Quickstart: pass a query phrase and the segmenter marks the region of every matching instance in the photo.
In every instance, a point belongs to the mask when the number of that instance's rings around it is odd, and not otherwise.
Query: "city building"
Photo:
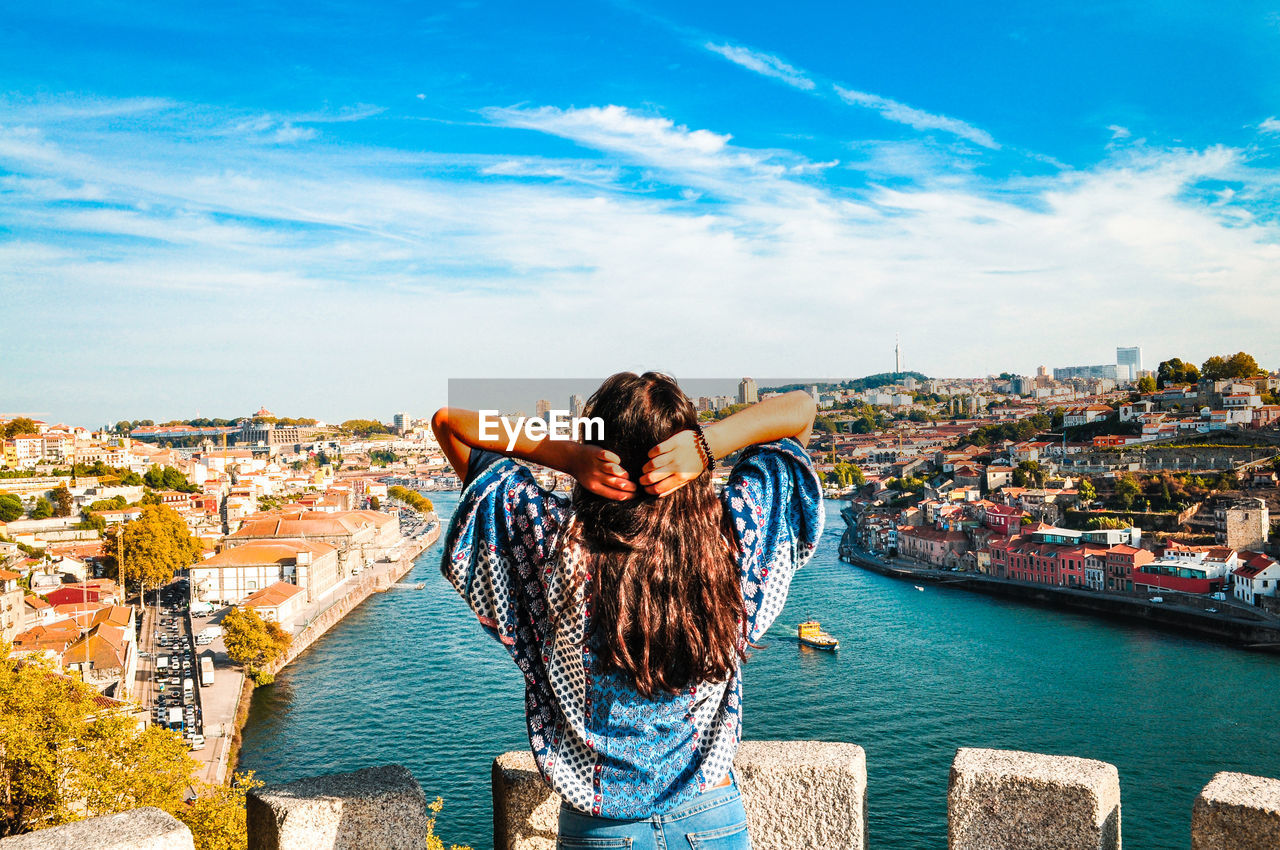
[[[1269,541],[1270,520],[1266,501],[1255,498],[1236,499],[1222,499],[1214,506],[1215,539],[1218,545],[1240,550],[1263,551]]]
[[[0,639],[9,643],[23,630],[25,617],[24,591],[19,582],[21,574],[8,570],[0,569]]]
[[[738,390],[737,403],[742,404],[752,404],[758,402],[758,392],[756,383],[752,378],[744,377],[739,381]]]
[[[189,570],[192,598],[199,601],[221,604],[236,604],[262,589],[281,582],[297,586],[304,592],[303,602],[314,601],[340,581],[338,549],[330,543],[297,539],[263,539],[232,547],[192,566]]]
[[[409,414],[402,412],[393,415],[393,427],[397,433],[403,435],[409,430],[410,424]]]
[[[1261,597],[1276,597],[1280,582],[1280,564],[1265,554],[1254,552],[1245,552],[1240,554],[1244,562],[1232,572],[1232,592],[1235,599],[1250,605],[1258,605]]]
[[[1133,382],[1137,380],[1142,369],[1142,350],[1139,346],[1116,348],[1116,363],[1119,370],[1118,379]]]
[[[1104,379],[1114,381],[1118,379],[1120,367],[1114,364],[1100,364],[1102,365],[1061,367],[1054,368],[1053,375],[1055,381],[1063,382],[1075,380],[1083,380]]]
[[[286,582],[276,582],[259,590],[242,601],[241,607],[253,610],[264,619],[281,623],[291,623],[306,605],[306,595],[302,588]]]

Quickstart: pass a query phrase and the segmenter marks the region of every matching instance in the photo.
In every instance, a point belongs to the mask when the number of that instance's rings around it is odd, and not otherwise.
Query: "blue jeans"
[[[560,811],[557,850],[726,850],[750,850],[745,812],[736,781],[727,786],[709,789],[681,807],[666,814],[631,820],[616,820],[585,815],[564,804]]]

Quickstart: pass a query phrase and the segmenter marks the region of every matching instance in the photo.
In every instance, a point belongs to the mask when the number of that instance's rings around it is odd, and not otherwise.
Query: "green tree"
[[[199,488],[187,479],[185,475],[172,466],[161,467],[156,465],[148,469],[142,480],[145,485],[156,490],[171,490],[190,493],[196,492]]]
[[[24,510],[22,501],[18,496],[7,493],[0,493],[0,522],[8,523],[16,520],[22,517]]]
[[[1156,379],[1149,375],[1139,378],[1137,384],[1137,388],[1140,393],[1148,394],[1154,392],[1158,389]]]
[[[74,505],[74,499],[69,489],[64,485],[60,485],[52,491],[54,506],[54,516],[59,517],[70,517],[73,511]]]
[[[42,496],[36,500],[35,504],[29,514],[30,519],[45,519],[53,516],[53,507],[48,498]]]
[[[419,493],[399,485],[393,485],[387,489],[389,497],[397,500],[407,505],[412,509],[420,514],[428,514],[434,511],[433,503]]]
[[[376,496],[372,496],[369,501],[370,503],[370,508],[373,510],[380,510],[381,506],[381,500]]]
[[[264,675],[265,668],[283,656],[291,645],[291,636],[273,621],[266,621],[253,609],[233,608],[224,617],[222,623],[224,644],[230,659],[245,668],[246,672],[260,684],[271,680]]]
[[[371,465],[383,467],[395,462],[398,459],[396,454],[389,450],[371,450],[369,454]]]
[[[1254,357],[1242,351],[1228,357],[1214,356],[1207,359],[1202,366],[1200,371],[1202,377],[1208,380],[1218,380],[1254,377],[1262,372]]]
[[[149,587],[157,587],[171,581],[176,571],[186,568],[195,562],[201,551],[200,543],[190,532],[185,522],[172,508],[161,505],[148,504],[142,506],[139,519],[127,523],[115,534],[105,539],[104,550],[107,557],[107,575],[118,580],[123,572],[125,580]]]
[[[1115,503],[1122,510],[1132,510],[1136,504],[1142,492],[1141,488],[1133,476],[1125,475],[1117,479],[1115,491]]]
[[[1194,364],[1184,362],[1179,357],[1160,362],[1157,371],[1156,379],[1158,388],[1193,383],[1199,380],[1200,376],[1199,371]]]
[[[194,766],[181,740],[173,733],[155,726],[139,731],[136,720],[125,711],[102,707],[95,689],[34,659],[12,660],[6,648],[0,661],[0,767],[6,793],[0,797],[0,835],[13,835],[86,817],[109,814],[143,806],[154,806],[173,812],[182,806],[181,796]]]
[[[368,437],[373,435],[390,433],[387,427],[382,423],[375,420],[361,419],[344,420],[339,429],[359,437]]]
[[[3,432],[5,439],[11,439],[18,435],[35,433],[37,429],[36,423],[30,417],[18,417],[11,420],[4,426]]]
[[[1083,502],[1088,503],[1097,499],[1097,492],[1095,486],[1089,479],[1085,478],[1080,481],[1077,488],[1077,492],[1079,497]]]
[[[230,848],[246,848],[248,843],[245,804],[245,796],[249,790],[264,785],[261,781],[254,779],[253,771],[235,774],[234,780],[228,785],[205,784],[198,795],[177,815],[192,831],[196,850],[226,850]]]

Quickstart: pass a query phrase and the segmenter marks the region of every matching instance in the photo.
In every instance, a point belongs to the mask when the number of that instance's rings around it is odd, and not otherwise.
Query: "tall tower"
[[[895,333],[895,374],[900,374],[902,371],[902,362],[900,341],[898,335]]]

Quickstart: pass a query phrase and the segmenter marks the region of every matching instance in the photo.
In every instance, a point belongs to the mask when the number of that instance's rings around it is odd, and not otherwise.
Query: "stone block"
[[[951,769],[948,797],[948,847],[952,850],[1118,850],[1121,846],[1121,817],[1118,772],[1112,764],[1094,760],[1014,751],[960,748]]]
[[[0,839],[0,847],[4,850],[194,850],[193,837],[187,826],[159,808],[146,807],[112,815],[96,817],[27,834]]]
[[[246,798],[250,850],[362,850],[375,847],[381,850],[420,850],[425,845],[427,804],[423,791],[407,769],[399,765],[389,765],[301,780],[290,783],[253,789]]]
[[[860,746],[845,743],[748,741],[741,744],[734,766],[744,800],[754,850],[808,850],[818,847],[834,850],[862,850],[865,846],[866,755]],[[542,782],[529,751],[503,753],[493,763],[494,843],[496,850],[554,850],[561,798]]]
[[[1237,773],[1221,772],[1216,774],[1194,802],[1191,832],[1192,850],[1273,850],[1280,847],[1280,780]]]

